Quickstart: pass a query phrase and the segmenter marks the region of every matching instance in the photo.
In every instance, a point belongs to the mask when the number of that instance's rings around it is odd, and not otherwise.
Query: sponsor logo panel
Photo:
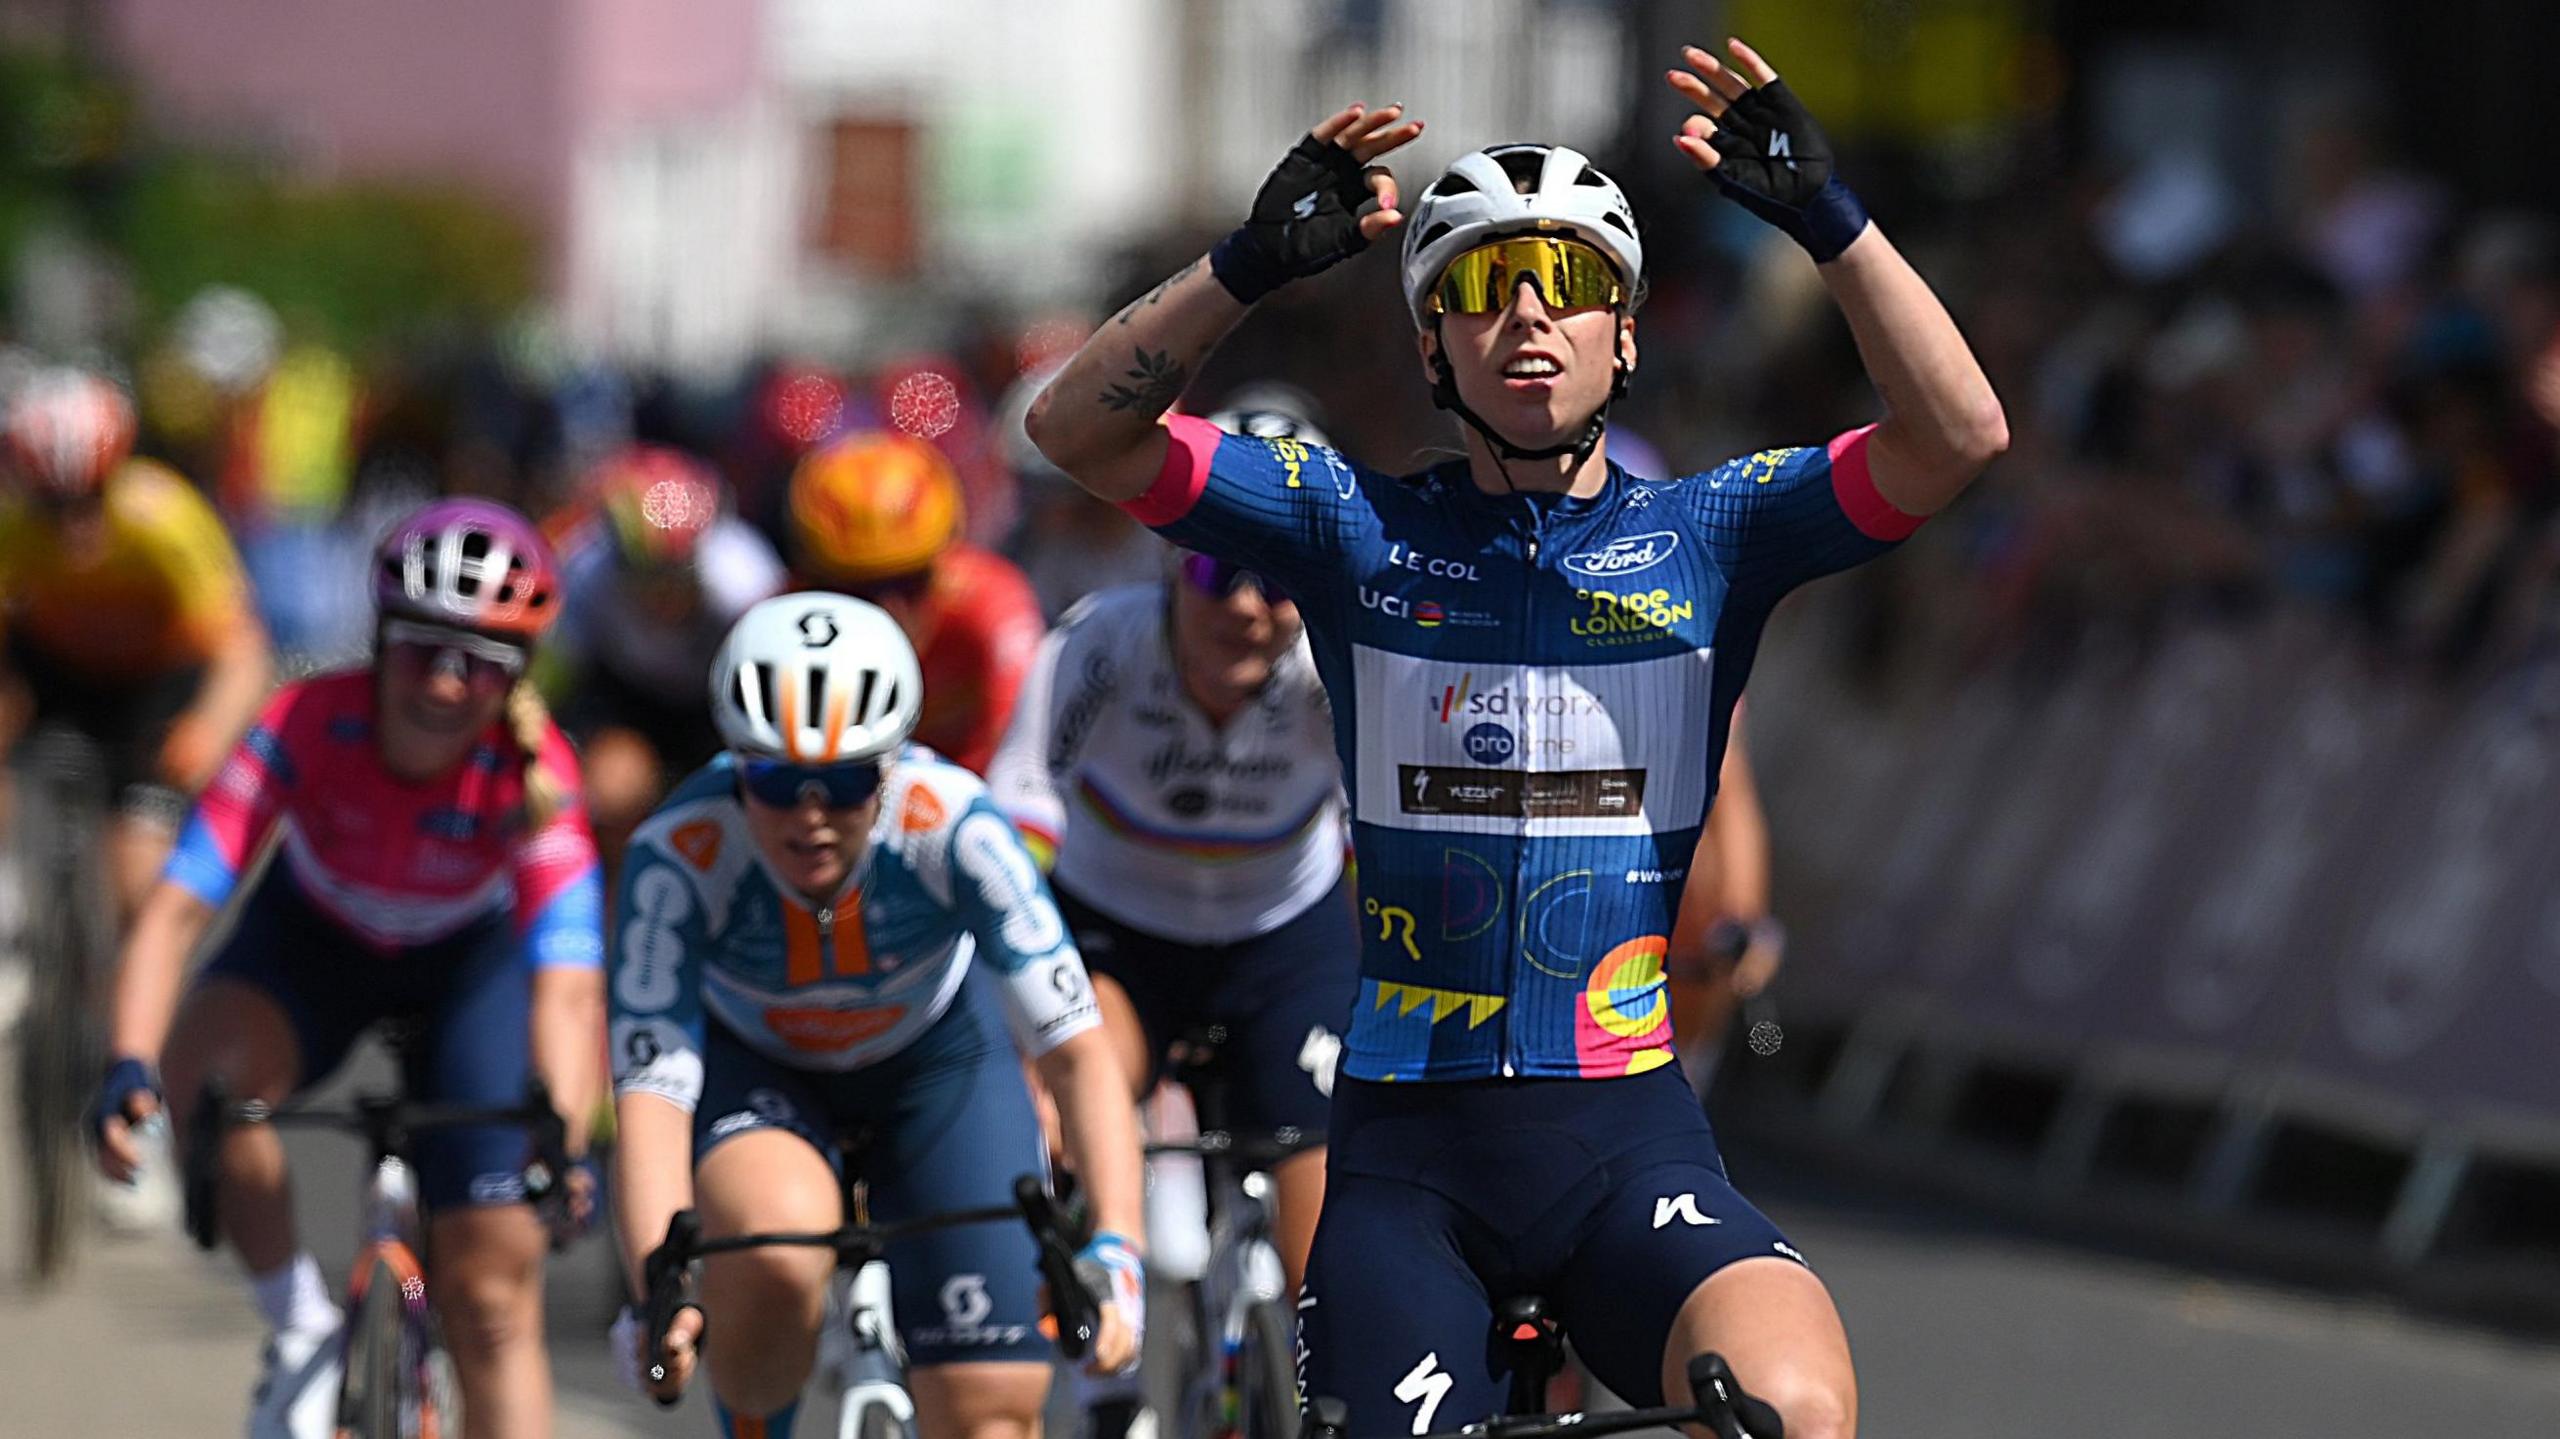
[[[1646,771],[1639,769],[1536,771],[1417,765],[1399,765],[1399,803],[1403,813],[1414,815],[1470,815],[1518,818],[1621,818],[1643,813]]]

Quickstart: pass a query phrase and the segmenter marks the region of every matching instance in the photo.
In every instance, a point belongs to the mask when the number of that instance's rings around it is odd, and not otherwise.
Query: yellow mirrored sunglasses
[[[1565,236],[1532,235],[1500,239],[1461,253],[1451,261],[1433,288],[1428,308],[1434,313],[1488,314],[1507,308],[1523,280],[1535,280],[1543,303],[1550,309],[1575,309],[1619,304],[1623,291],[1617,273],[1598,248]]]

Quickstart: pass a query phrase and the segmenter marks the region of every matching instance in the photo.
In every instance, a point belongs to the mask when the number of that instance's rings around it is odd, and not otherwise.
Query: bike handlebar
[[[1294,1126],[1281,1126],[1267,1132],[1207,1130],[1188,1140],[1150,1142],[1144,1146],[1145,1155],[1184,1154],[1210,1158],[1229,1158],[1250,1168],[1266,1168],[1310,1149],[1325,1147],[1325,1131]]]
[[[1661,1427],[1696,1425],[1720,1439],[1784,1439],[1784,1424],[1774,1408],[1744,1391],[1721,1355],[1709,1353],[1691,1357],[1686,1372],[1694,1402],[1686,1406],[1668,1406],[1612,1412],[1501,1416],[1421,1439],[1581,1439]],[[1348,1408],[1337,1398],[1321,1397],[1310,1400],[1299,1439],[1348,1439]]]
[[[752,1233],[703,1239],[698,1214],[689,1207],[672,1215],[664,1239],[643,1261],[647,1378],[652,1386],[664,1382],[668,1371],[662,1358],[667,1334],[678,1314],[691,1303],[691,1264],[700,1257],[764,1247],[817,1247],[832,1250],[839,1264],[854,1267],[880,1256],[889,1244],[916,1233],[967,1224],[1021,1220],[1029,1226],[1039,1250],[1039,1268],[1048,1285],[1048,1303],[1057,1327],[1056,1341],[1070,1360],[1084,1357],[1099,1331],[1100,1276],[1086,1278],[1075,1258],[1077,1230],[1036,1176],[1022,1175],[1015,1182],[1013,1207],[952,1211],[889,1224],[848,1225],[829,1231]],[[660,1398],[663,1407],[676,1401]]]
[[[1047,1287],[1048,1303],[1057,1328],[1055,1341],[1068,1360],[1081,1360],[1089,1353],[1100,1332],[1100,1297],[1108,1291],[1107,1278],[1090,1266],[1080,1265],[1075,1257],[1080,1233],[1048,1189],[1033,1175],[1018,1176],[1013,1187],[1017,1208],[1034,1234],[1039,1250],[1039,1267]]]
[[[279,1108],[262,1100],[233,1101],[221,1080],[208,1080],[199,1095],[194,1122],[189,1127],[182,1167],[186,1230],[201,1249],[217,1247],[216,1183],[220,1140],[230,1129],[245,1125],[331,1129],[365,1138],[376,1162],[394,1155],[406,1159],[410,1141],[423,1132],[488,1125],[510,1125],[526,1131],[535,1153],[521,1171],[526,1200],[540,1208],[566,1201],[569,1169],[566,1122],[554,1107],[546,1084],[538,1076],[527,1083],[524,1098],[513,1106],[480,1106],[406,1100],[396,1096],[363,1096],[344,1109]]]

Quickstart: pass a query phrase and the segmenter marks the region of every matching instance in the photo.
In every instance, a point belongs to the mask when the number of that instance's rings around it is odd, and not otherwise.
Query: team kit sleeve
[[[241,875],[265,844],[303,781],[302,764],[296,753],[307,690],[295,684],[274,695],[197,801],[163,871],[163,879],[177,884],[211,907],[219,908],[229,899]]]
[[[1232,437],[1196,416],[1172,415],[1163,422],[1169,443],[1165,463],[1148,490],[1121,508],[1175,544],[1244,565],[1275,580],[1303,602],[1325,596],[1360,517],[1368,513],[1357,470],[1339,453],[1295,440]]]
[[[1035,1059],[1101,1022],[1090,980],[1050,892],[1018,834],[985,798],[975,798],[950,833],[953,901],[976,944],[976,956],[999,979],[1004,1008],[1019,1049]]]
[[[1874,425],[1847,431],[1823,446],[1763,451],[1730,461],[1686,486],[1700,509],[1709,542],[1723,552],[1738,600],[1763,610],[1797,586],[1887,553],[1919,528],[1924,519],[1895,509],[1876,489],[1867,461]]]
[[[594,969],[603,963],[603,890],[599,856],[577,778],[579,772],[574,751],[555,726],[548,734],[542,759],[549,772],[570,787],[561,808],[542,828],[518,839],[512,853],[519,932],[528,962],[533,969]]]
[[[611,1058],[617,1095],[652,1094],[690,1113],[700,1100],[704,1079],[704,1019],[700,995],[700,955],[708,940],[704,905],[686,869],[649,838],[633,842],[624,864],[611,934],[613,972],[608,989]]]
[[[1055,728],[1056,676],[1079,632],[1073,617],[1041,642],[1024,681],[1011,722],[986,772],[990,798],[1016,829],[1043,872],[1052,868],[1067,819],[1056,776],[1049,766]]]

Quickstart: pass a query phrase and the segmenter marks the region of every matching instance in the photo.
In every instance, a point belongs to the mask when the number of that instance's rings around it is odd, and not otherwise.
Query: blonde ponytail
[[[547,706],[530,678],[518,680],[507,697],[506,713],[509,729],[524,758],[525,809],[529,830],[540,831],[558,816],[566,805],[569,791],[567,782],[555,773],[542,756],[552,726]]]

